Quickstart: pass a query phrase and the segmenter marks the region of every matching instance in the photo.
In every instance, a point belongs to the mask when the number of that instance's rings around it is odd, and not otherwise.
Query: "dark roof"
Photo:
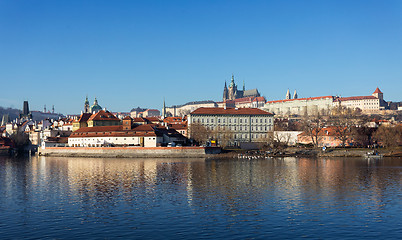
[[[207,104],[208,103],[215,103],[215,101],[209,100],[206,100],[202,101],[196,101],[188,102],[184,104],[180,105],[175,105],[171,106],[171,108],[175,107],[178,108],[189,105]]]

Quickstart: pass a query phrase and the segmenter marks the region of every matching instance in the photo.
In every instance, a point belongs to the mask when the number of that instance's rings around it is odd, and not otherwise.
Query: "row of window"
[[[245,140],[250,138],[252,139],[256,139],[267,138],[268,135],[266,134],[249,134],[251,135],[247,134],[235,134],[233,135],[234,139],[245,139]],[[224,136],[220,136],[221,139]]]
[[[78,138],[80,139],[71,138],[70,140],[74,142],[85,141],[90,141],[99,140],[104,141],[102,140],[107,140],[111,141],[112,139],[113,138],[103,139],[105,138],[98,139],[94,139]],[[115,140],[118,140],[118,138],[115,138]],[[127,140],[127,138],[122,139],[125,140]],[[132,138],[132,140],[135,140],[135,138]],[[155,136],[154,138],[151,139],[155,140]],[[147,138],[150,139],[152,138]]]
[[[251,129],[251,131],[272,131],[272,126],[252,126]],[[226,126],[226,129],[235,131],[239,130],[240,131],[248,131],[248,127],[246,126]],[[205,127],[209,130],[213,130],[218,129],[218,127],[211,125]]]
[[[195,123],[195,122],[200,123],[214,123],[214,118],[193,118],[192,122]],[[251,119],[251,123],[272,123],[272,118],[267,119],[267,118],[263,119]],[[218,118],[217,122],[220,123],[226,123],[226,119],[227,118]],[[233,122],[231,118],[230,117],[227,121],[229,123],[237,123],[237,119],[235,118],[234,117]],[[239,119],[238,123],[246,123],[248,122],[247,118],[243,119]]]

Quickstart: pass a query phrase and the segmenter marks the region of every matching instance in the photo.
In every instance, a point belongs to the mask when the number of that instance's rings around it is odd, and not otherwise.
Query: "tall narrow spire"
[[[245,90],[245,81],[243,79],[243,93]]]
[[[163,102],[162,117],[163,119],[166,118],[166,111],[165,98],[164,98]]]
[[[90,111],[90,107],[88,98],[88,94],[86,97],[86,99],[84,103],[84,113],[89,113]]]
[[[289,89],[288,88],[286,95],[286,99],[291,99],[291,97]]]
[[[234,87],[235,86],[234,79],[234,75],[232,74],[231,82],[229,86],[230,87]]]
[[[297,99],[298,97],[296,90],[295,90],[293,95],[293,99]]]
[[[228,98],[228,90],[226,82],[226,79],[225,82],[223,93],[223,101],[227,100]]]

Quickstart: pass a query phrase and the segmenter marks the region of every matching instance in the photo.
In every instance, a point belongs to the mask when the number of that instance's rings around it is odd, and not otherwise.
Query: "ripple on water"
[[[35,158],[16,162],[8,158],[0,158],[0,232],[3,239],[23,238],[130,238],[153,239],[225,238],[236,239],[330,238],[395,238],[402,235],[401,175],[402,171],[401,160],[382,160],[371,165],[365,161],[353,159],[308,159],[298,158],[272,159],[253,161],[235,160],[229,161],[207,160],[137,159]]]

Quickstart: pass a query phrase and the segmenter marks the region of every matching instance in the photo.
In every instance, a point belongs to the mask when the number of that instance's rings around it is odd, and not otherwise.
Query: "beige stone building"
[[[377,111],[386,109],[387,103],[383,99],[383,93],[378,88],[369,96],[337,97],[339,96],[325,96],[305,98],[297,98],[297,94],[296,91],[292,100],[288,89],[285,100],[267,101],[263,109],[280,116],[301,115],[310,115],[319,113],[325,115],[330,113],[332,108],[335,107],[342,106],[355,109],[357,108],[362,110],[363,112],[368,111]]]
[[[330,96],[322,96],[320,97],[288,99],[272,101],[267,101],[263,109],[266,111],[271,112],[277,115],[283,116],[296,115],[306,115],[304,114],[310,115],[319,113],[324,114],[328,114],[333,106],[334,105],[334,101],[336,97]]]
[[[383,94],[378,87],[377,87],[375,91],[373,92],[371,96],[362,96],[348,97],[336,98],[334,102],[334,106],[342,106],[355,109],[357,108],[363,111],[364,112],[376,111],[381,110],[385,110],[387,106],[387,104],[383,99]]]
[[[198,123],[204,126],[208,129],[213,130],[227,129],[233,133],[233,142],[235,145],[242,142],[259,142],[268,137],[268,134],[274,132],[274,121],[273,114],[256,108],[199,108],[189,114],[188,119],[189,128],[191,128],[191,124]]]

